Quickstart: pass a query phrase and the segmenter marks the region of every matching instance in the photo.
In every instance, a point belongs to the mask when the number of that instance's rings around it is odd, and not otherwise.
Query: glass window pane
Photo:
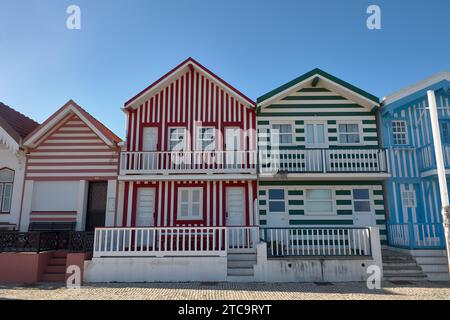
[[[192,198],[193,202],[199,202],[200,198],[200,191],[198,190],[194,190],[192,191],[193,193]]]
[[[181,201],[184,202],[188,202],[189,200],[189,194],[188,190],[182,190],[181,193]]]
[[[306,133],[307,143],[314,143],[314,128],[312,124],[307,124],[306,127]]]
[[[192,207],[192,216],[193,216],[197,217],[200,216],[200,204],[193,204]]]
[[[323,189],[315,189],[313,190],[307,190],[306,195],[307,199],[312,200],[331,200],[331,195],[332,197],[331,190]]]
[[[370,212],[370,202],[366,201],[355,201],[354,204],[354,210],[357,212]]]
[[[12,190],[12,186],[11,184],[7,184],[4,186],[3,197],[2,210],[3,212],[7,212],[10,211],[11,202]]]
[[[188,209],[189,211],[189,205],[187,204],[181,204],[180,211],[180,215],[184,217],[187,216],[188,216],[189,212]]]
[[[354,189],[353,192],[353,198],[356,199],[369,199],[369,190],[367,189]]]
[[[317,127],[317,143],[323,143],[325,142],[325,138],[324,125],[322,124],[318,124]]]
[[[283,201],[269,201],[269,212],[285,212],[285,202]]]
[[[306,208],[308,212],[332,212],[332,202],[330,201],[310,201],[306,203]]]
[[[13,182],[14,175],[14,171],[6,168],[5,168],[1,170],[0,171],[0,182]]]
[[[284,200],[284,190],[282,189],[270,189],[269,192],[269,200],[277,199],[280,200]]]

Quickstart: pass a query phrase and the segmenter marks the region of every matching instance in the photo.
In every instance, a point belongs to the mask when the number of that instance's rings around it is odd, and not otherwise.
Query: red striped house
[[[213,227],[226,226],[251,226],[256,224],[256,213],[254,209],[256,196],[256,124],[255,103],[240,92],[193,59],[189,58],[124,104],[127,121],[126,150],[122,150],[119,180],[119,203],[116,226],[190,227],[201,226]]]
[[[113,225],[116,201],[116,192],[119,161],[119,155],[121,139],[73,101],[70,100],[49,118],[26,137],[24,143],[26,155],[25,179],[20,222],[21,230],[67,229],[90,230],[107,225]]]

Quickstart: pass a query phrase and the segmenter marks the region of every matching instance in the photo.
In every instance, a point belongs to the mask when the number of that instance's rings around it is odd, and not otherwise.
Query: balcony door
[[[240,134],[240,127],[225,127],[225,152],[226,150],[225,158],[225,162],[226,168],[238,168],[240,164],[242,164],[243,159],[240,150],[242,150]]]
[[[143,127],[142,144],[142,151],[144,151],[142,158],[142,166],[144,170],[157,169],[157,164],[158,158],[156,153],[157,149],[158,135],[158,127]]]

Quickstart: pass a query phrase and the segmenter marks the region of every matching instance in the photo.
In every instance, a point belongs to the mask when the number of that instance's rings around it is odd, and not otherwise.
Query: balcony
[[[437,170],[435,152],[433,145],[428,145],[419,149],[418,151],[420,162],[420,168],[421,172],[432,170]],[[450,169],[450,144],[443,144],[442,149],[445,167],[446,169]]]
[[[120,175],[150,175],[191,174],[256,174],[256,151],[162,151],[146,152],[122,152],[120,160]]]
[[[329,174],[358,174],[363,173],[370,174],[383,174],[387,175],[388,171],[387,167],[385,151],[381,149],[306,149],[302,150],[268,150],[260,151],[260,172],[262,175],[287,174]]]

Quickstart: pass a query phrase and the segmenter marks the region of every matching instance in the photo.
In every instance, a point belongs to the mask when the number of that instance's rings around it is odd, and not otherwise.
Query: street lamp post
[[[442,147],[438,117],[436,99],[435,94],[433,90],[426,91],[427,92],[433,138],[434,142],[435,156],[436,160],[439,185],[442,207],[442,215],[446,248],[449,278],[450,280],[450,208],[444,161],[443,156]]]

